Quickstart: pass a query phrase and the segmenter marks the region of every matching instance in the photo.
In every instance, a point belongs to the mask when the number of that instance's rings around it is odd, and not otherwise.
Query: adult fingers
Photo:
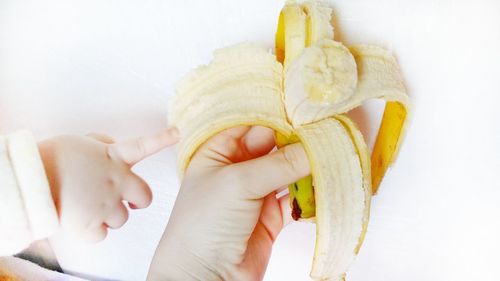
[[[191,160],[191,164],[198,163],[193,165],[207,165],[211,166],[218,165],[226,165],[241,161],[242,159],[243,151],[240,142],[242,137],[250,130],[251,126],[237,126],[223,131],[210,138],[200,147]]]
[[[261,198],[274,191],[280,187],[294,182],[306,176],[310,173],[310,168],[307,156],[301,144],[296,143],[284,147],[274,152],[258,158],[251,160],[234,164],[227,168],[235,169],[230,172],[235,172],[237,177],[244,183],[245,191],[250,199],[256,199]]]
[[[152,194],[151,190],[146,182],[138,176],[134,174],[131,174],[124,179],[120,187],[122,194],[122,200],[127,201],[132,209],[140,209],[148,207],[152,201]]]
[[[243,137],[252,127],[248,126],[239,126],[231,128],[225,130],[220,133],[222,135],[229,136],[236,139]]]
[[[161,132],[149,136],[133,139],[120,143],[112,145],[108,148],[108,153],[111,157],[115,157],[130,165],[133,165],[147,157],[161,150],[178,142],[179,140],[179,132],[177,128],[173,127]]]
[[[266,229],[272,240],[275,241],[279,233],[284,226],[280,207],[278,199],[277,200],[276,195],[274,192],[267,195],[264,199],[261,211],[260,220]]]
[[[115,140],[111,137],[107,135],[103,134],[95,133],[90,133],[86,135],[86,136],[97,140],[107,144],[111,144],[115,143]]]
[[[284,227],[294,220],[293,219],[291,215],[290,196],[291,195],[287,194],[277,199],[279,203],[282,218],[283,226]]]
[[[232,141],[236,143],[240,139],[252,128],[249,126],[237,126],[224,130],[208,139],[200,148],[199,150],[206,150],[204,149],[213,150],[220,150],[221,148],[228,149],[227,146],[228,141]]]
[[[253,158],[262,156],[270,152],[275,146],[275,142],[274,131],[270,128],[259,126],[254,126],[246,133],[242,139],[242,143],[246,149],[247,153]]]
[[[105,220],[104,223],[108,226],[113,229],[115,229],[119,228],[125,224],[129,217],[129,214],[127,209],[123,203],[124,202],[119,202],[115,208],[114,208]]]
[[[276,193],[272,192],[265,197],[264,200],[261,213],[260,220],[264,226],[265,226],[273,241],[276,239],[281,230],[293,220],[291,216],[291,209],[289,201],[289,193],[283,196],[278,198]]]

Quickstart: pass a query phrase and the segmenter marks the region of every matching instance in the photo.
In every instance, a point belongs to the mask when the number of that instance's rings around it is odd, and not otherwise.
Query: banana
[[[291,200],[292,212],[292,217],[294,220],[298,220],[301,218],[310,218],[315,216],[316,208],[313,186],[312,181],[312,176],[308,176],[289,186],[289,192]]]
[[[276,51],[277,59],[286,66],[298,56],[302,53],[303,49],[312,43],[324,38],[333,38],[334,34],[333,26],[330,24],[332,9],[315,1],[308,1],[299,6],[296,1],[288,1],[282,10],[279,17],[277,33],[276,34]],[[284,55],[286,49],[287,56]]]
[[[222,130],[239,125],[260,125],[270,127],[276,131],[276,144],[280,146],[300,141],[306,150],[311,166],[311,175],[289,186],[292,211],[294,219],[316,221],[316,244],[311,273],[313,280],[343,280],[350,265],[359,251],[367,230],[371,197],[378,187],[389,165],[395,160],[405,127],[407,116],[408,98],[398,63],[390,52],[377,46],[359,45],[347,47],[333,39],[334,30],[331,24],[332,9],[314,1],[301,2],[289,1],[281,11],[276,34],[276,56],[256,45],[247,43],[216,50],[213,61],[196,69],[179,82],[175,95],[169,107],[169,122],[180,129],[181,141],[178,147],[178,174],[182,176],[197,148],[208,139]],[[371,98],[381,98],[388,101],[371,158],[363,136],[355,123],[344,114]]]
[[[269,127],[286,136],[291,136],[294,128],[287,122],[285,110],[282,105],[282,79],[283,73],[282,66],[271,53],[253,44],[244,43],[216,51],[212,62],[206,66],[199,67],[179,82],[176,90],[176,94],[169,107],[168,121],[179,128],[182,140],[178,146],[178,174],[182,176],[192,156],[199,146],[212,136],[225,129],[240,125],[260,125]]]
[[[349,103],[352,99],[358,83],[357,67],[355,59],[349,50],[340,43],[329,39],[322,39],[304,50],[300,56],[287,68],[285,76],[285,104],[286,110],[291,121],[294,126],[298,126],[318,121],[323,119],[344,112],[342,111],[337,111],[335,107]]]
[[[377,46],[358,45],[347,48],[339,42],[332,41],[333,29],[322,28],[315,36],[297,35],[306,33],[315,27],[307,22],[321,22],[325,25],[331,26],[328,20],[323,19],[326,14],[331,15],[332,10],[313,1],[305,2],[302,6],[291,0],[285,6],[280,15],[281,21],[278,25],[276,46],[277,52],[282,54],[285,67],[285,107],[291,123],[296,126],[313,122],[332,116],[344,113],[360,105],[366,100],[372,98],[382,98],[388,101],[374,148],[372,156],[372,192],[375,193],[388,167],[395,159],[400,144],[406,118],[406,108],[408,101],[404,84],[398,65],[391,53]],[[306,205],[312,199],[300,193],[311,194],[312,186],[302,186],[292,195],[302,199],[291,207]],[[315,15],[322,15],[319,20],[304,20],[300,17],[286,16],[291,10],[295,15],[297,10],[307,11],[306,19]],[[293,39],[297,37],[314,39],[303,43]],[[306,28],[302,24],[288,23],[287,19],[305,22]],[[288,47],[291,51],[293,63],[288,60]],[[301,212],[294,210],[294,215]]]
[[[349,132],[336,118],[329,118],[297,128],[297,133],[309,157],[314,182],[316,203],[316,243],[313,264],[311,272],[311,277],[316,280],[322,280],[327,277],[335,281],[343,278],[345,272],[355,256],[360,237],[363,231],[363,217],[367,208],[366,201],[370,200],[366,196],[360,159],[357,153],[357,149],[352,140]],[[324,149],[327,147],[337,147],[341,149]]]

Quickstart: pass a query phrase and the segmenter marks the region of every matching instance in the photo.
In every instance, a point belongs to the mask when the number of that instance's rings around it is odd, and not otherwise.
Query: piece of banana
[[[295,141],[303,144],[310,160],[312,175],[290,186],[291,202],[294,218],[309,218],[317,223],[317,239],[311,275],[314,280],[342,280],[350,264],[359,251],[367,229],[372,191],[376,190],[387,168],[394,160],[404,128],[408,98],[396,60],[387,50],[373,46],[355,46],[348,48],[341,43],[333,40],[333,28],[331,24],[331,9],[314,1],[300,3],[289,0],[281,12],[276,35],[276,57],[260,47],[250,44],[241,44],[216,51],[212,62],[195,70],[181,81],[169,110],[169,122],[180,129],[182,139],[178,147],[178,167],[181,177],[192,156],[200,145],[212,136],[225,129],[240,125],[263,125],[276,130],[278,147]],[[372,156],[372,167],[367,146],[360,131],[344,113],[360,105],[368,98],[383,98],[388,101]]]
[[[367,221],[364,217],[367,213],[370,195],[369,186],[365,185],[361,162],[355,145],[352,140],[350,133],[341,122],[333,118],[328,118],[321,121],[298,127],[296,131],[309,157],[314,185],[316,205],[316,245],[311,273],[311,277],[316,280],[322,280],[326,279],[337,280],[341,279],[356,255],[356,250],[359,246],[361,237]]]
[[[282,62],[286,66],[298,56],[302,53],[303,49],[312,43],[324,38],[333,38],[334,34],[333,26],[330,24],[332,9],[322,4],[315,1],[307,1],[300,5],[295,1],[287,1],[280,14],[278,24],[278,29],[276,35],[276,53],[278,61]],[[283,55],[286,49],[287,56]]]
[[[178,174],[182,175],[196,149],[209,138],[222,130],[239,125],[260,125],[270,127],[286,136],[290,136],[294,130],[287,121],[285,111],[282,105],[282,79],[283,75],[282,66],[275,57],[264,49],[252,44],[243,44],[218,50],[214,54],[214,59],[209,65],[200,67],[191,73],[178,84],[175,96],[170,105],[168,119],[169,123],[179,128],[182,139],[178,146]]]

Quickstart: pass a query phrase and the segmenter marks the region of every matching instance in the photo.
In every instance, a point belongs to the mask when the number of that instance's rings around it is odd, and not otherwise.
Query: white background
[[[500,184],[498,179],[500,165],[500,2],[493,0],[460,1],[452,0],[421,1],[401,0],[340,0],[334,2],[337,30],[336,38],[347,44],[356,43],[378,44],[394,51],[401,65],[413,103],[411,123],[396,165],[389,171],[373,204],[370,226],[364,246],[349,273],[348,280],[396,281],[449,280],[500,280]],[[209,61],[214,49],[242,41],[254,41],[272,49],[276,23],[283,1],[205,1],[108,1],[104,0],[40,1],[0,0],[0,133],[7,133],[22,128],[31,129],[39,139],[63,133],[104,132],[123,139],[166,128],[166,105],[173,92],[175,82],[191,68]],[[125,280],[144,280],[153,252],[167,222],[179,185],[175,175],[175,151],[171,149],[152,156],[134,169],[150,183],[155,197],[152,206],[144,211],[133,211],[129,223],[119,231],[112,231],[106,241],[93,246],[79,244],[59,236],[52,239],[62,266],[68,271],[101,278]],[[279,235],[265,280],[307,280],[314,243],[314,225],[293,223]],[[381,104],[373,102],[355,115],[361,120],[367,139],[371,144]]]

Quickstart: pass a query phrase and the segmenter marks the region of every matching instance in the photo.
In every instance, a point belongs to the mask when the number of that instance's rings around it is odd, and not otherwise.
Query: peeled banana
[[[388,167],[395,159],[403,134],[407,117],[408,98],[401,73],[395,59],[389,51],[376,46],[360,45],[347,47],[333,39],[334,31],[331,23],[332,9],[315,1],[298,2],[289,0],[280,13],[276,35],[276,56],[256,45],[248,43],[240,44],[215,51],[213,60],[210,64],[199,67],[180,81],[169,109],[169,122],[179,128],[182,140],[178,147],[178,173],[182,176],[197,148],[212,136],[225,129],[241,125],[260,125],[270,127],[276,131],[276,142],[279,147],[294,142],[301,142],[306,150],[311,166],[311,175],[289,186],[293,218],[303,220],[308,219],[316,222],[316,244],[311,276],[315,280],[343,280],[363,241],[368,225],[371,195],[375,193]],[[361,132],[345,113],[371,98],[382,98],[388,101],[371,158]]]

